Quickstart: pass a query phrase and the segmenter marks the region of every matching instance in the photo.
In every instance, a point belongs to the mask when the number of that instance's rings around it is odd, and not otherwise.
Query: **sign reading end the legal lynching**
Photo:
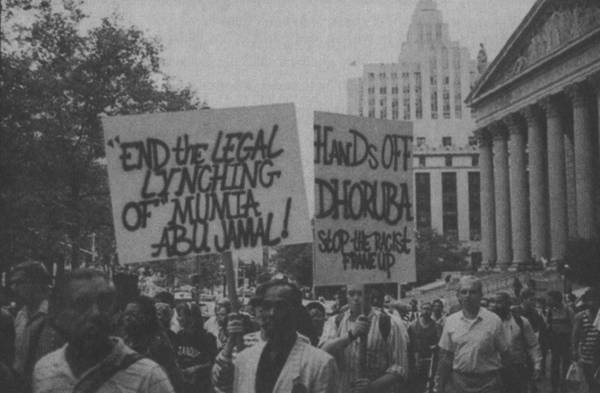
[[[113,117],[103,119],[113,214],[119,258],[122,263],[157,260],[201,254],[219,253],[238,249],[306,242],[312,239],[306,201],[294,108],[292,104]]]
[[[315,199],[315,254],[314,281],[317,286],[328,285],[411,282],[415,280],[413,211],[412,200],[412,123],[365,118],[329,113],[315,112],[314,129]]]

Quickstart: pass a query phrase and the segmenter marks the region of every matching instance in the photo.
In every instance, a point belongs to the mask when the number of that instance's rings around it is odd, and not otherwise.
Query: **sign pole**
[[[367,347],[368,333],[367,331],[367,335],[360,337],[359,346],[359,378],[366,378],[367,370]],[[361,310],[361,316],[367,316],[366,310],[367,310],[366,302],[368,301],[366,290],[366,285],[362,284],[361,286],[361,290],[363,298]]]
[[[240,309],[240,305],[236,290],[235,275],[231,250],[221,254],[225,270],[225,274],[227,285],[228,298],[229,298],[231,305],[232,313],[238,313]],[[236,335],[228,339],[233,345],[226,346],[228,351],[233,351],[234,344],[239,352],[243,349],[243,335]]]

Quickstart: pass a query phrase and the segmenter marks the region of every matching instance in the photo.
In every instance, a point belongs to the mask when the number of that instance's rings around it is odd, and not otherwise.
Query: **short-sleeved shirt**
[[[493,371],[498,371],[501,367],[501,359],[500,354],[506,352],[508,348],[502,328],[501,319],[495,314],[481,307],[475,319],[467,319],[461,311],[448,316],[439,343],[440,348],[449,352],[453,353],[453,370],[464,373],[485,373]]]
[[[33,393],[45,393],[72,392],[76,385],[104,362],[116,361],[126,355],[134,352],[119,339],[113,338],[114,346],[110,354],[101,362],[84,373],[78,378],[72,372],[65,356],[66,345],[40,359],[35,367],[33,377]],[[128,368],[118,371],[111,377],[98,389],[96,393],[116,393],[123,392],[134,393],[175,393],[166,374],[158,364],[148,358],[143,358],[132,364]]]
[[[372,380],[380,377],[385,374],[392,374],[405,377],[408,369],[407,333],[405,327],[394,319],[390,317],[390,331],[387,337],[383,338],[379,324],[382,318],[382,312],[373,308],[368,316],[371,321],[367,342],[367,377]],[[359,374],[359,339],[347,346],[340,355],[336,357],[341,376],[341,391],[350,391],[350,386]],[[350,311],[346,310],[337,324],[335,316],[331,317],[325,324],[320,341],[320,347],[324,342],[346,336],[354,323],[350,319]],[[386,391],[395,391],[397,383]]]

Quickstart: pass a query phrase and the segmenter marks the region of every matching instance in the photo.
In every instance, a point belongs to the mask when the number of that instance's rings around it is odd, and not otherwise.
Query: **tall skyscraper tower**
[[[448,24],[443,21],[442,14],[434,0],[420,0],[415,8],[405,41],[402,45],[397,63],[364,64],[362,76],[348,80],[348,113],[354,115],[395,120],[413,121],[414,127],[413,167],[415,174],[415,201],[417,229],[430,228],[458,240],[471,248],[472,262],[477,263],[480,258],[479,245],[481,231],[479,193],[479,167],[477,146],[472,134],[475,124],[464,101],[478,75],[477,62],[471,58],[468,49],[450,38]]]

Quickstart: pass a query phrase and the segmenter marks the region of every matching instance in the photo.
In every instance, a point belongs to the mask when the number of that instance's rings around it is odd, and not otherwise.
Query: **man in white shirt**
[[[460,279],[457,294],[462,310],[448,316],[439,342],[440,356],[438,370],[439,380],[438,393],[502,393],[502,385],[500,373],[503,366],[502,359],[506,356],[508,348],[503,331],[501,319],[492,312],[480,307],[480,301],[483,295],[481,282],[475,276],[465,276]]]
[[[528,387],[530,381],[539,379],[541,372],[541,353],[538,341],[531,325],[527,318],[511,313],[511,299],[509,294],[505,292],[500,292],[494,296],[494,307],[491,311],[495,312],[502,320],[502,328],[508,347],[508,352],[507,361],[502,372],[502,378],[506,390],[512,393],[527,393]]]
[[[119,392],[154,393],[174,393],[173,388],[167,376],[158,364],[148,359],[143,358],[125,345],[121,340],[109,336],[111,316],[115,298],[115,291],[102,272],[89,269],[80,269],[69,273],[64,282],[57,286],[56,302],[52,304],[56,310],[49,316],[58,330],[68,340],[66,345],[40,359],[35,366],[33,377],[33,392],[85,392],[108,393]]]

